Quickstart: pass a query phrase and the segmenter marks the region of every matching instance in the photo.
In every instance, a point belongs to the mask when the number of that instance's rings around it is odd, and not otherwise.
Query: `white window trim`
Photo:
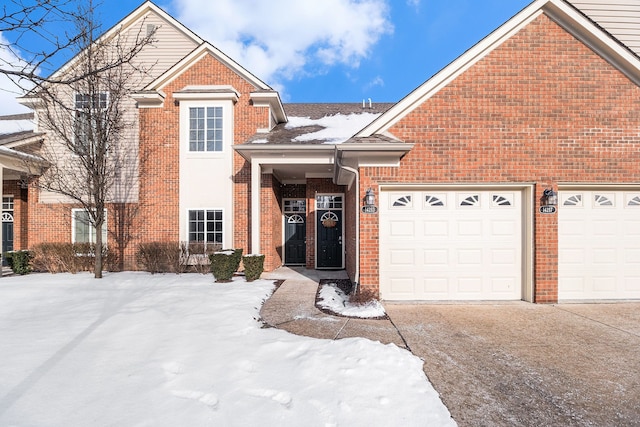
[[[193,242],[190,239],[190,226],[189,211],[222,211],[222,230],[221,232],[222,242],[218,244],[224,247],[225,241],[225,225],[227,220],[225,209],[221,208],[197,207],[199,208],[186,208],[186,235],[184,241],[188,244]],[[219,243],[214,242],[206,242],[206,239],[203,243],[217,244]],[[206,238],[206,229],[205,231],[205,240]]]
[[[78,145],[77,136],[78,138],[76,127],[77,127],[78,113],[85,111],[82,109],[77,107],[77,95],[89,95],[78,91],[73,92],[73,107],[74,115],[73,122],[74,130],[73,128],[74,138],[74,145]],[[99,109],[104,112],[109,108],[110,100],[110,91],[99,91],[98,96],[104,94],[106,95],[105,106]]]
[[[186,158],[223,158],[231,148],[233,144],[233,103],[229,100],[180,100],[180,132],[181,146]],[[189,114],[190,108],[206,108],[209,107],[222,107],[222,127],[223,125],[222,147],[222,151],[190,151],[190,143],[189,136],[190,127]]]
[[[85,242],[76,242],[76,214],[79,212],[86,212],[87,210],[83,208],[72,208],[71,235],[71,242],[75,244],[76,243],[87,243]],[[106,247],[108,238],[108,214],[107,209],[104,209],[103,240],[102,244]],[[90,232],[90,244],[95,244],[95,231],[94,226],[90,224],[92,232]],[[94,241],[91,241],[92,236]]]

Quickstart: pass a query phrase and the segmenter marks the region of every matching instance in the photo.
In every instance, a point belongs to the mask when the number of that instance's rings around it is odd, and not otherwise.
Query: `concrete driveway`
[[[424,359],[424,371],[460,426],[640,426],[640,303],[536,305],[522,302],[501,304],[429,304],[423,305],[385,304],[386,311],[413,353]]]

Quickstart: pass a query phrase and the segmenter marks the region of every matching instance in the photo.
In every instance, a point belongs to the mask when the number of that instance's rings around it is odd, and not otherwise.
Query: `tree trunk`
[[[94,276],[97,279],[102,278],[103,264],[102,249],[103,245],[102,238],[102,232],[104,220],[99,218],[95,225],[96,238],[95,243],[95,253]]]

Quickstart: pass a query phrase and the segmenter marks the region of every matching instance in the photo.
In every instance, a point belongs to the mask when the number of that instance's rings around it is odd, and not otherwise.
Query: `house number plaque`
[[[554,206],[542,206],[539,208],[539,212],[542,214],[552,214],[556,213],[556,207]]]
[[[372,206],[366,205],[364,206],[362,206],[361,211],[362,209],[362,213],[369,214],[373,214],[377,213],[378,210],[376,206]]]

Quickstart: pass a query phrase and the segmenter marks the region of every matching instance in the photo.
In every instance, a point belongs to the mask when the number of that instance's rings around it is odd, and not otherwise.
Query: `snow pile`
[[[261,280],[248,284],[242,280],[214,285],[212,275],[151,275],[144,273],[116,273],[97,281],[87,274],[33,275],[0,279],[0,425],[33,426],[237,426],[252,425],[271,426],[294,425],[325,426],[422,425],[437,426],[456,425],[422,371],[422,360],[393,345],[384,345],[361,338],[328,341],[297,336],[275,329],[262,329],[258,317],[261,304],[275,288],[272,282]]]
[[[374,318],[386,316],[383,306],[378,301],[374,300],[370,301],[365,304],[361,305],[354,304],[349,301],[349,297],[342,290],[338,288],[336,284],[325,284],[320,287],[318,305],[322,308],[327,309],[334,313],[350,317],[367,318]]]
[[[353,113],[348,115],[338,114],[330,116],[326,116],[319,119],[312,119],[308,117],[289,117],[289,121],[286,125],[286,129],[309,126],[320,126],[324,128],[320,130],[297,136],[293,141],[300,142],[319,140],[325,141],[325,143],[337,144],[344,142],[375,120],[381,114],[369,113]]]

